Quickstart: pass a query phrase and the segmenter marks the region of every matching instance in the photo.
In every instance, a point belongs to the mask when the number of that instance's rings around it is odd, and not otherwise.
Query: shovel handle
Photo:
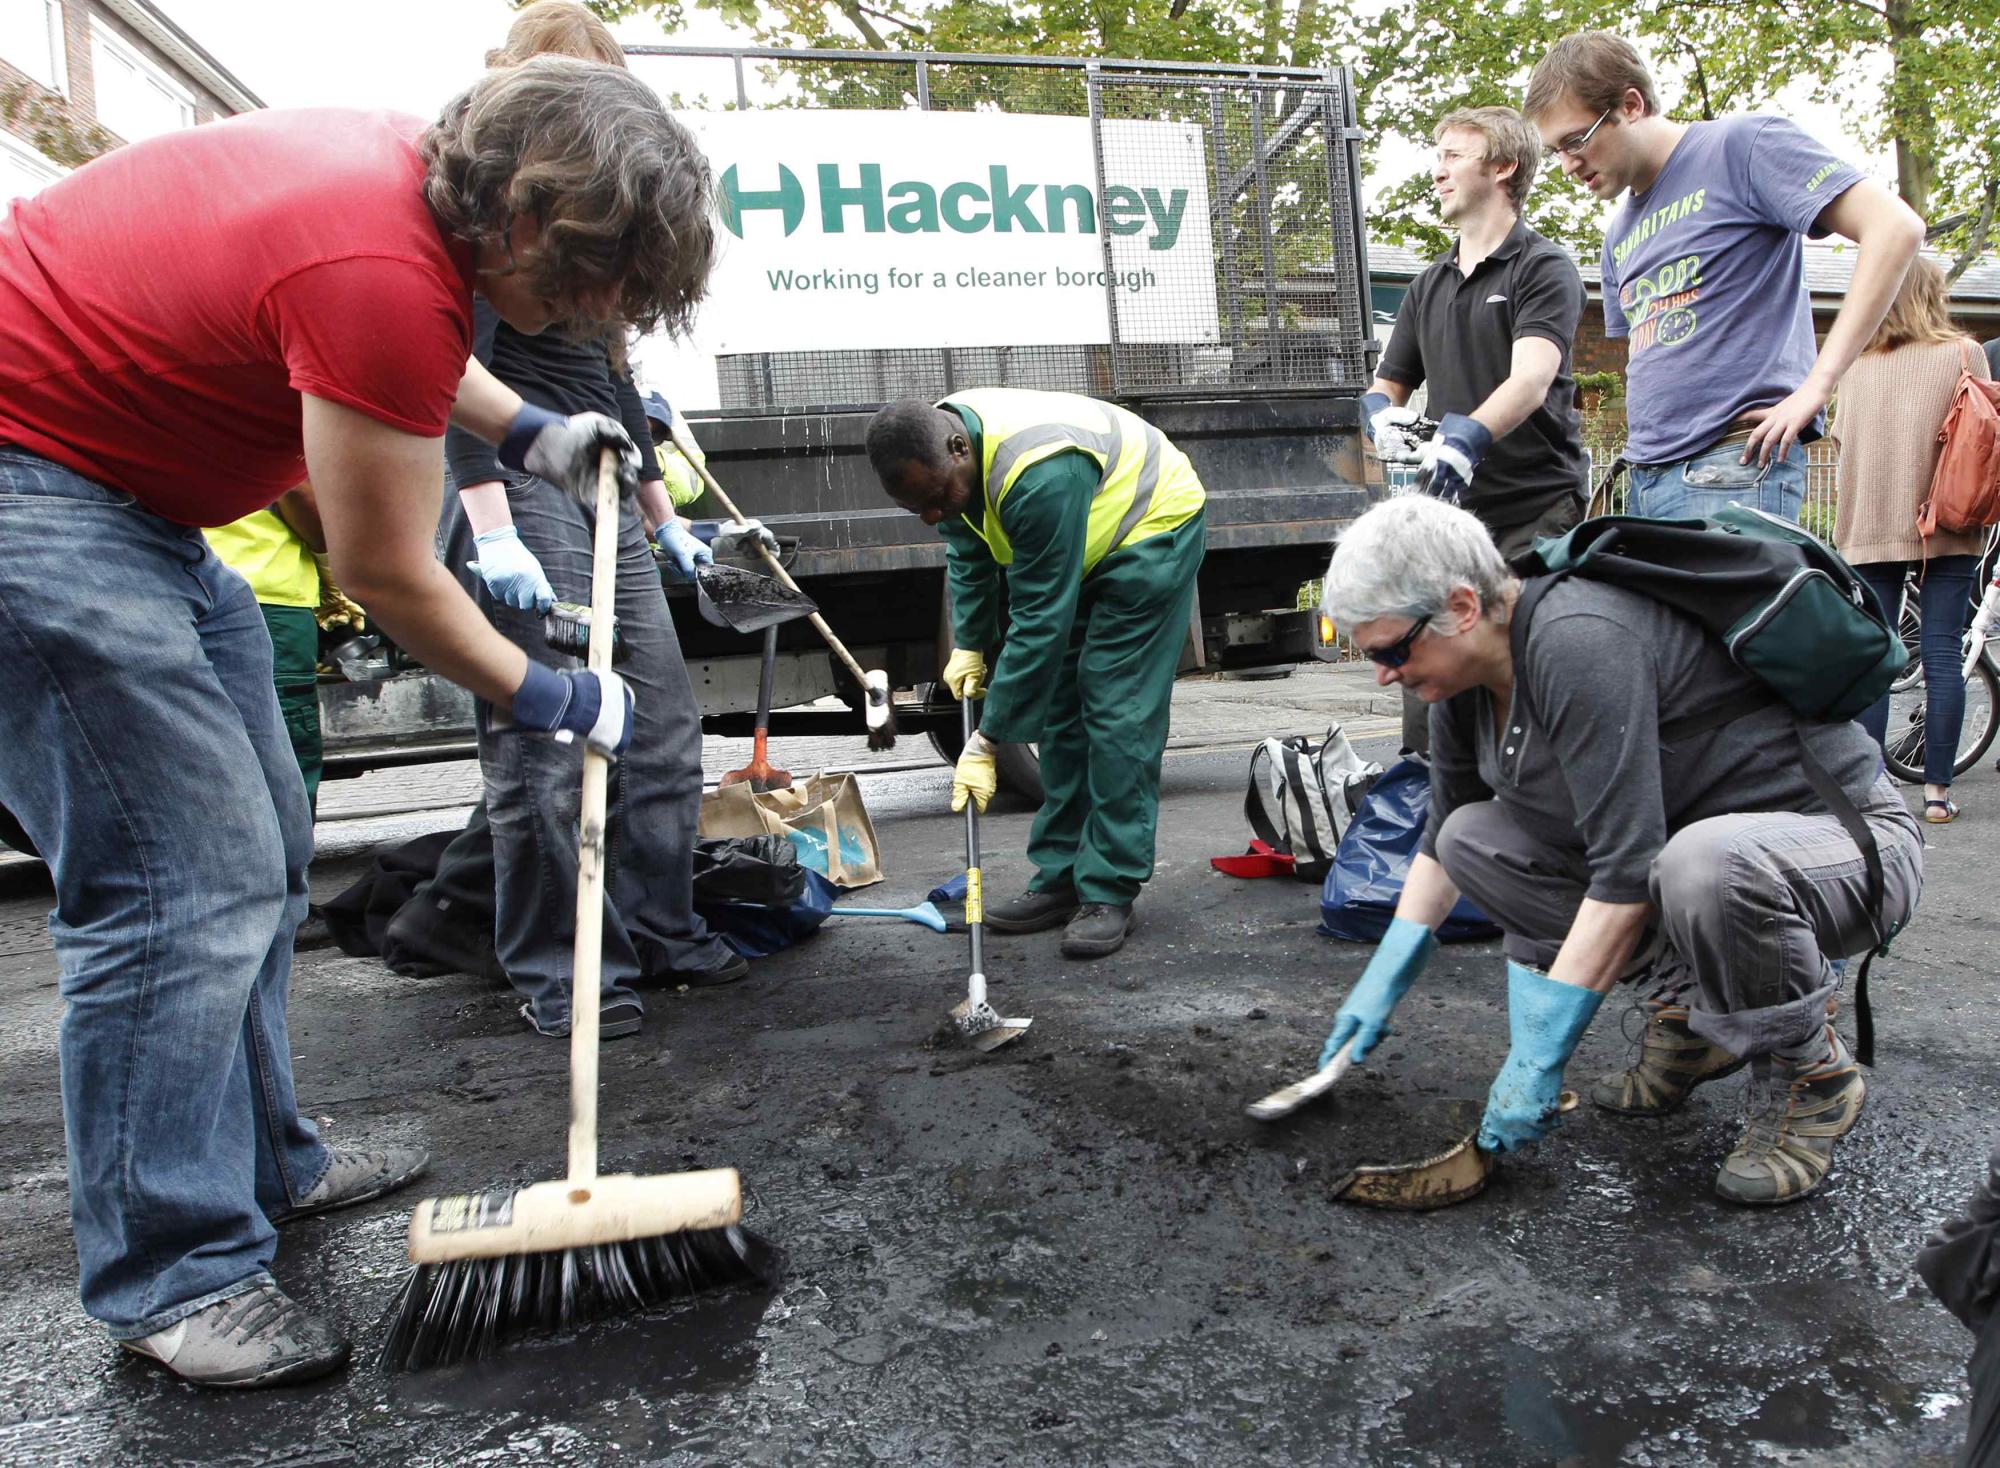
[[[740,522],[745,518],[702,461],[684,423],[676,415],[669,428],[673,442],[697,473],[708,491],[731,519]],[[818,611],[808,614],[807,619],[853,676],[858,687],[866,691],[867,674]],[[805,595],[774,552],[759,539],[754,539],[755,546],[774,578],[795,594]]]
[[[967,871],[965,918],[969,930],[972,970],[974,975],[983,981],[983,891],[977,801],[969,797],[965,804]],[[972,699],[961,700],[963,734],[968,744],[977,730]]]

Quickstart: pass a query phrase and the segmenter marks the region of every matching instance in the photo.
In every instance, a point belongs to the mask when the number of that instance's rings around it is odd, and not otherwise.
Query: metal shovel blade
[[[1019,1038],[1029,1030],[1033,1020],[1025,1018],[1003,1018],[985,1001],[975,1004],[969,998],[962,1001],[951,1010],[951,1017],[960,1035],[980,1051],[989,1052]]]
[[[757,632],[775,625],[811,615],[818,609],[814,600],[772,578],[734,566],[711,564],[699,567],[696,576],[698,607],[702,617],[713,625],[742,633]]]

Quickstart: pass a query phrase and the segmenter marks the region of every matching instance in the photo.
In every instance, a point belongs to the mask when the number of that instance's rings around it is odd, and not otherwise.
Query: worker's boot
[[[1830,1168],[1835,1141],[1853,1127],[1862,1111],[1867,1089],[1855,1061],[1830,1024],[1807,1059],[1775,1053],[1754,1059],[1748,1126],[1716,1177],[1716,1192],[1728,1201],[1751,1205],[1782,1204],[1802,1199],[1820,1188]]]
[[[1627,1071],[1602,1078],[1591,1089],[1591,1099],[1598,1106],[1627,1116],[1661,1116],[1681,1105],[1696,1086],[1739,1071],[1745,1060],[1694,1034],[1688,1026],[1689,1008],[1669,997],[1653,997],[1640,1003],[1647,1022],[1638,1059]]]
[[[156,1360],[189,1382],[206,1387],[242,1388],[276,1385],[321,1377],[347,1364],[350,1344],[340,1337],[329,1322],[309,1314],[266,1277],[243,1291],[204,1307],[163,1330],[119,1343],[128,1351]]]
[[[1060,950],[1066,958],[1088,959],[1106,956],[1120,949],[1134,924],[1133,909],[1129,904],[1084,903],[1066,927]]]
[[[1041,892],[1030,889],[1015,899],[988,907],[984,916],[985,925],[996,933],[1009,934],[1032,933],[1063,925],[1077,913],[1080,901],[1073,889],[1065,888],[1059,891]]]
[[[391,1145],[380,1149],[329,1148],[329,1163],[324,1174],[295,1210],[273,1219],[274,1223],[289,1223],[302,1218],[353,1206],[388,1194],[414,1181],[427,1167],[430,1159],[427,1148]]]

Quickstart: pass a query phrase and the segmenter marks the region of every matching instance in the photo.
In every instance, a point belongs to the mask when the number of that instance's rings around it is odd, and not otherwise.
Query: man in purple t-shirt
[[[1605,234],[1602,270],[1607,335],[1627,337],[1628,462],[1634,512],[1658,516],[1705,515],[1733,500],[1796,520],[1804,486],[1804,444],[1819,436],[1832,389],[1877,328],[1923,238],[1923,224],[1904,203],[1781,118],[1749,115],[1683,125],[1665,117],[1645,63],[1624,39],[1602,30],[1566,36],[1535,66],[1522,109],[1565,171],[1606,202],[1630,192]],[[1841,234],[1860,247],[1850,287],[1823,345],[1817,347],[1802,262],[1802,238]]]

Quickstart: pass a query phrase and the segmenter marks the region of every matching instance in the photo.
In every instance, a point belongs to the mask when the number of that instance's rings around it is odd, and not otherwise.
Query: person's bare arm
[[[647,479],[640,482],[637,493],[637,498],[643,525],[650,535],[669,519],[679,518],[669,493],[663,481],[656,479]]]
[[[1413,390],[1407,385],[1377,376],[1371,383],[1367,392],[1381,394],[1387,398],[1392,406],[1403,406],[1408,402]]]
[[[434,556],[434,542],[444,469],[441,441],[402,432],[337,403],[304,394],[302,424],[308,471],[316,492],[336,581],[396,642],[432,670],[502,708],[509,707],[527,672],[527,656],[497,632]]]
[[[1609,903],[1585,897],[1548,975],[1551,979],[1600,992],[1609,992],[1625,969],[1654,911],[1648,903]]]
[[[524,402],[519,394],[503,383],[474,358],[469,358],[450,415],[452,423],[496,445],[502,442]]]
[[[1419,853],[1414,858],[1395,912],[1397,918],[1417,923],[1435,932],[1450,913],[1460,894],[1441,864],[1433,858]]]
[[[314,555],[323,555],[327,549],[324,529],[312,485],[308,480],[283,495],[272,506],[273,513],[294,532]]]
[[[1513,342],[1510,363],[1510,375],[1470,414],[1498,440],[1515,429],[1543,404],[1561,368],[1561,351],[1554,342],[1542,337],[1524,337]]]
[[[1874,181],[1864,180],[1849,187],[1820,214],[1818,224],[1855,242],[1859,246],[1854,272],[1842,304],[1803,386],[1779,403],[1749,415],[1758,419],[1745,445],[1742,461],[1764,463],[1787,453],[1831,397],[1839,381],[1877,330],[1921,245],[1925,231],[1922,220],[1903,202]]]

